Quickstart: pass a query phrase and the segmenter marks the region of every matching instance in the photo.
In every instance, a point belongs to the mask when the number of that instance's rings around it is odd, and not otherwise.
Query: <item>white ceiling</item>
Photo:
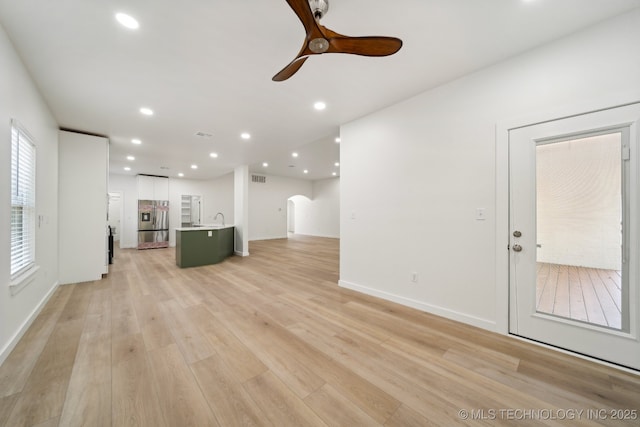
[[[639,6],[640,0],[333,0],[322,24],[342,34],[395,36],[405,41],[402,50],[393,56],[377,58],[329,54],[311,57],[296,75],[282,83],[271,82],[271,77],[293,59],[303,42],[304,28],[284,0],[103,0],[0,0],[0,22],[10,37],[61,127],[110,137],[110,160],[111,172],[176,176],[180,172],[193,179],[210,179],[232,171],[238,165],[249,164],[252,171],[310,179],[330,178],[339,155],[339,145],[334,142],[340,125],[454,79]],[[133,31],[120,26],[113,17],[116,12],[125,12],[140,20],[140,29]],[[326,101],[327,109],[319,113],[312,108],[316,100]],[[153,117],[142,116],[138,110],[145,105],[156,111]],[[239,134],[250,131],[252,139],[244,142]],[[135,147],[129,141],[138,137],[144,144]],[[195,137],[196,132],[211,133],[211,138]],[[216,160],[208,157],[212,150],[220,155]],[[291,157],[292,150],[301,153],[297,160]],[[126,161],[126,155],[136,156],[136,161]],[[194,162],[200,169],[189,169]]]

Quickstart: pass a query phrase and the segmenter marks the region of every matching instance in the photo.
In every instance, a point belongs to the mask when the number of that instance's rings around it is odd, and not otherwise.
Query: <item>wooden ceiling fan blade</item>
[[[310,6],[308,0],[287,0],[287,2],[292,9],[298,17],[302,23],[308,36],[312,34],[316,35],[321,34],[318,24],[314,16]]]
[[[358,37],[334,36],[329,39],[330,46],[327,53],[343,53],[360,55],[365,56],[386,56],[391,55],[399,51],[403,44],[400,39],[393,37],[372,36]]]
[[[295,74],[301,67],[308,58],[308,56],[302,56],[295,59],[274,76],[271,80],[279,82],[286,80]]]

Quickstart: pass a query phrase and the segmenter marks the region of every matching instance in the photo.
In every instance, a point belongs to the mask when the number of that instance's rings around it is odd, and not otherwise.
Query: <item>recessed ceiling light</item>
[[[125,172],[126,171],[130,171],[132,169],[129,167],[124,167]]]
[[[306,168],[303,172],[304,174],[308,174],[309,172]]]
[[[198,166],[196,164],[192,164],[191,167],[191,169],[198,169]]]
[[[184,177],[184,173],[178,173],[179,178],[180,177]]]
[[[333,176],[337,176],[337,172],[333,172],[332,174]]]
[[[296,158],[300,155],[296,152],[293,152],[292,155],[292,157]]]
[[[339,137],[335,138],[335,142],[338,143],[342,142],[341,141],[341,139],[342,138]]]
[[[247,140],[251,138],[251,135],[249,133],[245,132],[240,135],[242,139]]]
[[[208,155],[212,158],[218,158],[218,154],[214,152],[212,152]]]
[[[139,111],[144,115],[151,116],[154,114],[153,110],[150,110],[152,109],[145,107],[141,107]]]
[[[142,144],[142,141],[139,139],[132,139],[131,142],[132,143],[136,145],[138,145]]]
[[[130,155],[126,157],[128,159],[126,160],[133,161],[135,160],[135,157]]]
[[[326,103],[321,101],[319,101],[314,104],[314,108],[319,111],[326,109]]]
[[[132,29],[137,29],[139,28],[139,24],[137,20],[131,16],[124,13],[116,13],[115,17],[120,24],[127,28]]]
[[[340,163],[339,162],[335,162],[334,165],[335,167],[339,167],[340,165]]]
[[[266,168],[267,167],[270,165],[266,162],[263,162],[262,166]]]

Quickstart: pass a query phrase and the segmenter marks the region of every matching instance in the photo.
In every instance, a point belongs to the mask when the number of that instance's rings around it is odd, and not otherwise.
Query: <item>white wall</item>
[[[640,9],[460,79],[341,127],[341,281],[341,285],[396,301],[451,318],[493,330],[499,320],[496,305],[496,161],[496,123],[583,102],[640,93],[640,54],[636,44],[640,37]],[[486,208],[486,221],[475,221],[476,208]],[[411,272],[418,272],[418,283],[411,283]]]
[[[3,207],[0,211],[0,291],[0,363],[6,358],[50,294],[57,287],[58,269],[58,127],[49,109],[19,58],[2,27],[0,27],[0,136],[0,203]],[[41,223],[36,232],[36,262],[40,267],[35,276],[34,281],[13,295],[9,287],[10,277],[10,216],[10,177],[11,165],[10,123],[12,118],[16,119],[25,127],[35,140],[37,152],[36,165],[36,205],[37,213],[41,218]]]
[[[537,261],[547,263],[614,270],[622,270],[622,239],[621,226],[622,216],[621,181],[622,175],[621,160],[621,134],[617,133],[538,146],[536,150],[537,216]]]
[[[287,238],[287,201],[291,196],[302,195],[312,198],[312,181],[302,180],[268,175],[265,183],[249,182],[249,240],[260,240],[282,238]]]
[[[330,179],[313,181],[312,186],[312,190],[313,200],[302,196],[294,196],[292,199],[295,205],[295,233],[300,234],[324,237],[336,238],[340,237],[340,178],[332,178]]]

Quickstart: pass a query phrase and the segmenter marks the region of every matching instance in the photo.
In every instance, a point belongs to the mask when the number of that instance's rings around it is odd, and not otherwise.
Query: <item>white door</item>
[[[121,224],[121,212],[122,206],[121,202],[122,198],[120,192],[108,192],[108,224],[112,229],[114,241],[118,242],[120,240]]]
[[[509,130],[510,225],[510,333],[635,369],[640,370],[639,312],[640,302],[639,272],[640,178],[638,146],[638,121],[640,117],[640,103]]]

